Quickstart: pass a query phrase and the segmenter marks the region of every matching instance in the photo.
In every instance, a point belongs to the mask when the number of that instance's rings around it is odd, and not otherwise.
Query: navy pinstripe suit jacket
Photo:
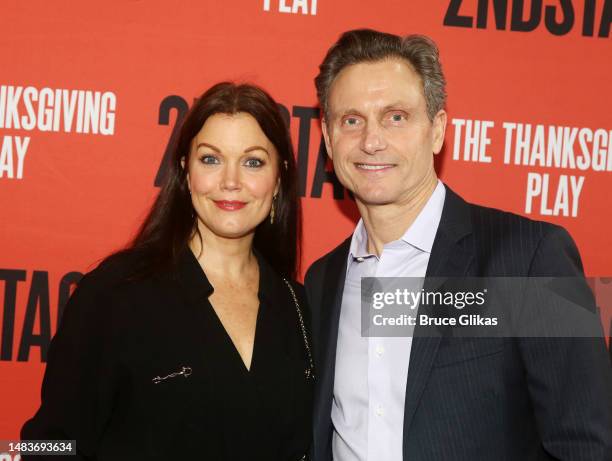
[[[612,373],[603,338],[485,338],[420,337],[415,333],[409,360],[403,427],[403,452],[405,461],[462,460],[612,460]],[[575,243],[563,228],[549,223],[534,221],[512,214],[467,203],[447,187],[444,208],[427,269],[427,276],[521,277],[528,276],[583,276],[582,264]],[[305,284],[311,310],[316,379],[312,457],[317,461],[332,460],[331,442],[333,430],[331,418],[338,324],[350,239],[314,263],[307,272]]]

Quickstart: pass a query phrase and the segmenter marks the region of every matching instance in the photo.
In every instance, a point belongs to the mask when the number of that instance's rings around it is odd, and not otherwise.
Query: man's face
[[[446,112],[440,111],[431,122],[427,115],[426,104],[420,79],[408,63],[400,59],[389,59],[371,63],[361,63],[349,66],[341,71],[332,84],[328,100],[328,119],[323,122],[323,132],[328,152],[333,161],[335,171],[341,183],[354,194],[357,201],[367,206],[384,205],[409,205],[421,192],[430,190],[435,186],[436,176],[433,166],[433,153],[438,153],[442,147],[446,122]]]

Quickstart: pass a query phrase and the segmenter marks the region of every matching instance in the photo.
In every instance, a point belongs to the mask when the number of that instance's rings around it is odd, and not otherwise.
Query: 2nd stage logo
[[[605,38],[609,37],[612,20],[612,0],[604,0],[602,10],[597,6],[602,4],[596,0],[584,0],[581,24],[577,24],[575,3],[570,0],[558,0],[557,5],[543,5],[543,0],[532,0],[528,3],[524,0],[450,0],[443,22],[445,26],[486,29],[488,25],[489,10],[491,7],[496,30],[507,30],[521,32],[530,32],[535,30],[539,27],[545,27],[552,35],[563,36],[572,31],[576,26],[581,27],[582,36]],[[597,17],[598,9],[602,13]]]

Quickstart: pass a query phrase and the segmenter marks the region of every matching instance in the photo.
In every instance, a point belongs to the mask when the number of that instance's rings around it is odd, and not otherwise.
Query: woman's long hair
[[[262,88],[249,84],[235,84],[228,81],[214,85],[198,98],[184,119],[181,129],[162,188],[147,216],[129,247],[120,253],[130,253],[138,256],[138,275],[149,274],[175,267],[179,257],[194,236],[199,234],[196,214],[193,208],[187,182],[187,170],[192,141],[209,117],[215,114],[226,114],[247,113],[254,117],[264,133],[276,148],[279,158],[280,187],[275,202],[275,218],[273,223],[266,219],[256,227],[253,246],[281,275],[294,278],[297,272],[300,231],[300,208],[297,194],[296,167],[289,131],[275,101]]]

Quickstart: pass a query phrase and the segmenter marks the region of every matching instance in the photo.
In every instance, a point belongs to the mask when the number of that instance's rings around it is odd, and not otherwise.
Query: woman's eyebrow
[[[208,143],[202,142],[201,142],[197,144],[196,149],[198,149],[201,147],[207,147],[213,150],[218,153],[219,153],[222,151],[217,147]]]
[[[248,153],[257,150],[261,150],[265,152],[268,156],[270,155],[267,149],[266,150],[263,146],[255,145],[250,147],[244,150],[244,153]]]

